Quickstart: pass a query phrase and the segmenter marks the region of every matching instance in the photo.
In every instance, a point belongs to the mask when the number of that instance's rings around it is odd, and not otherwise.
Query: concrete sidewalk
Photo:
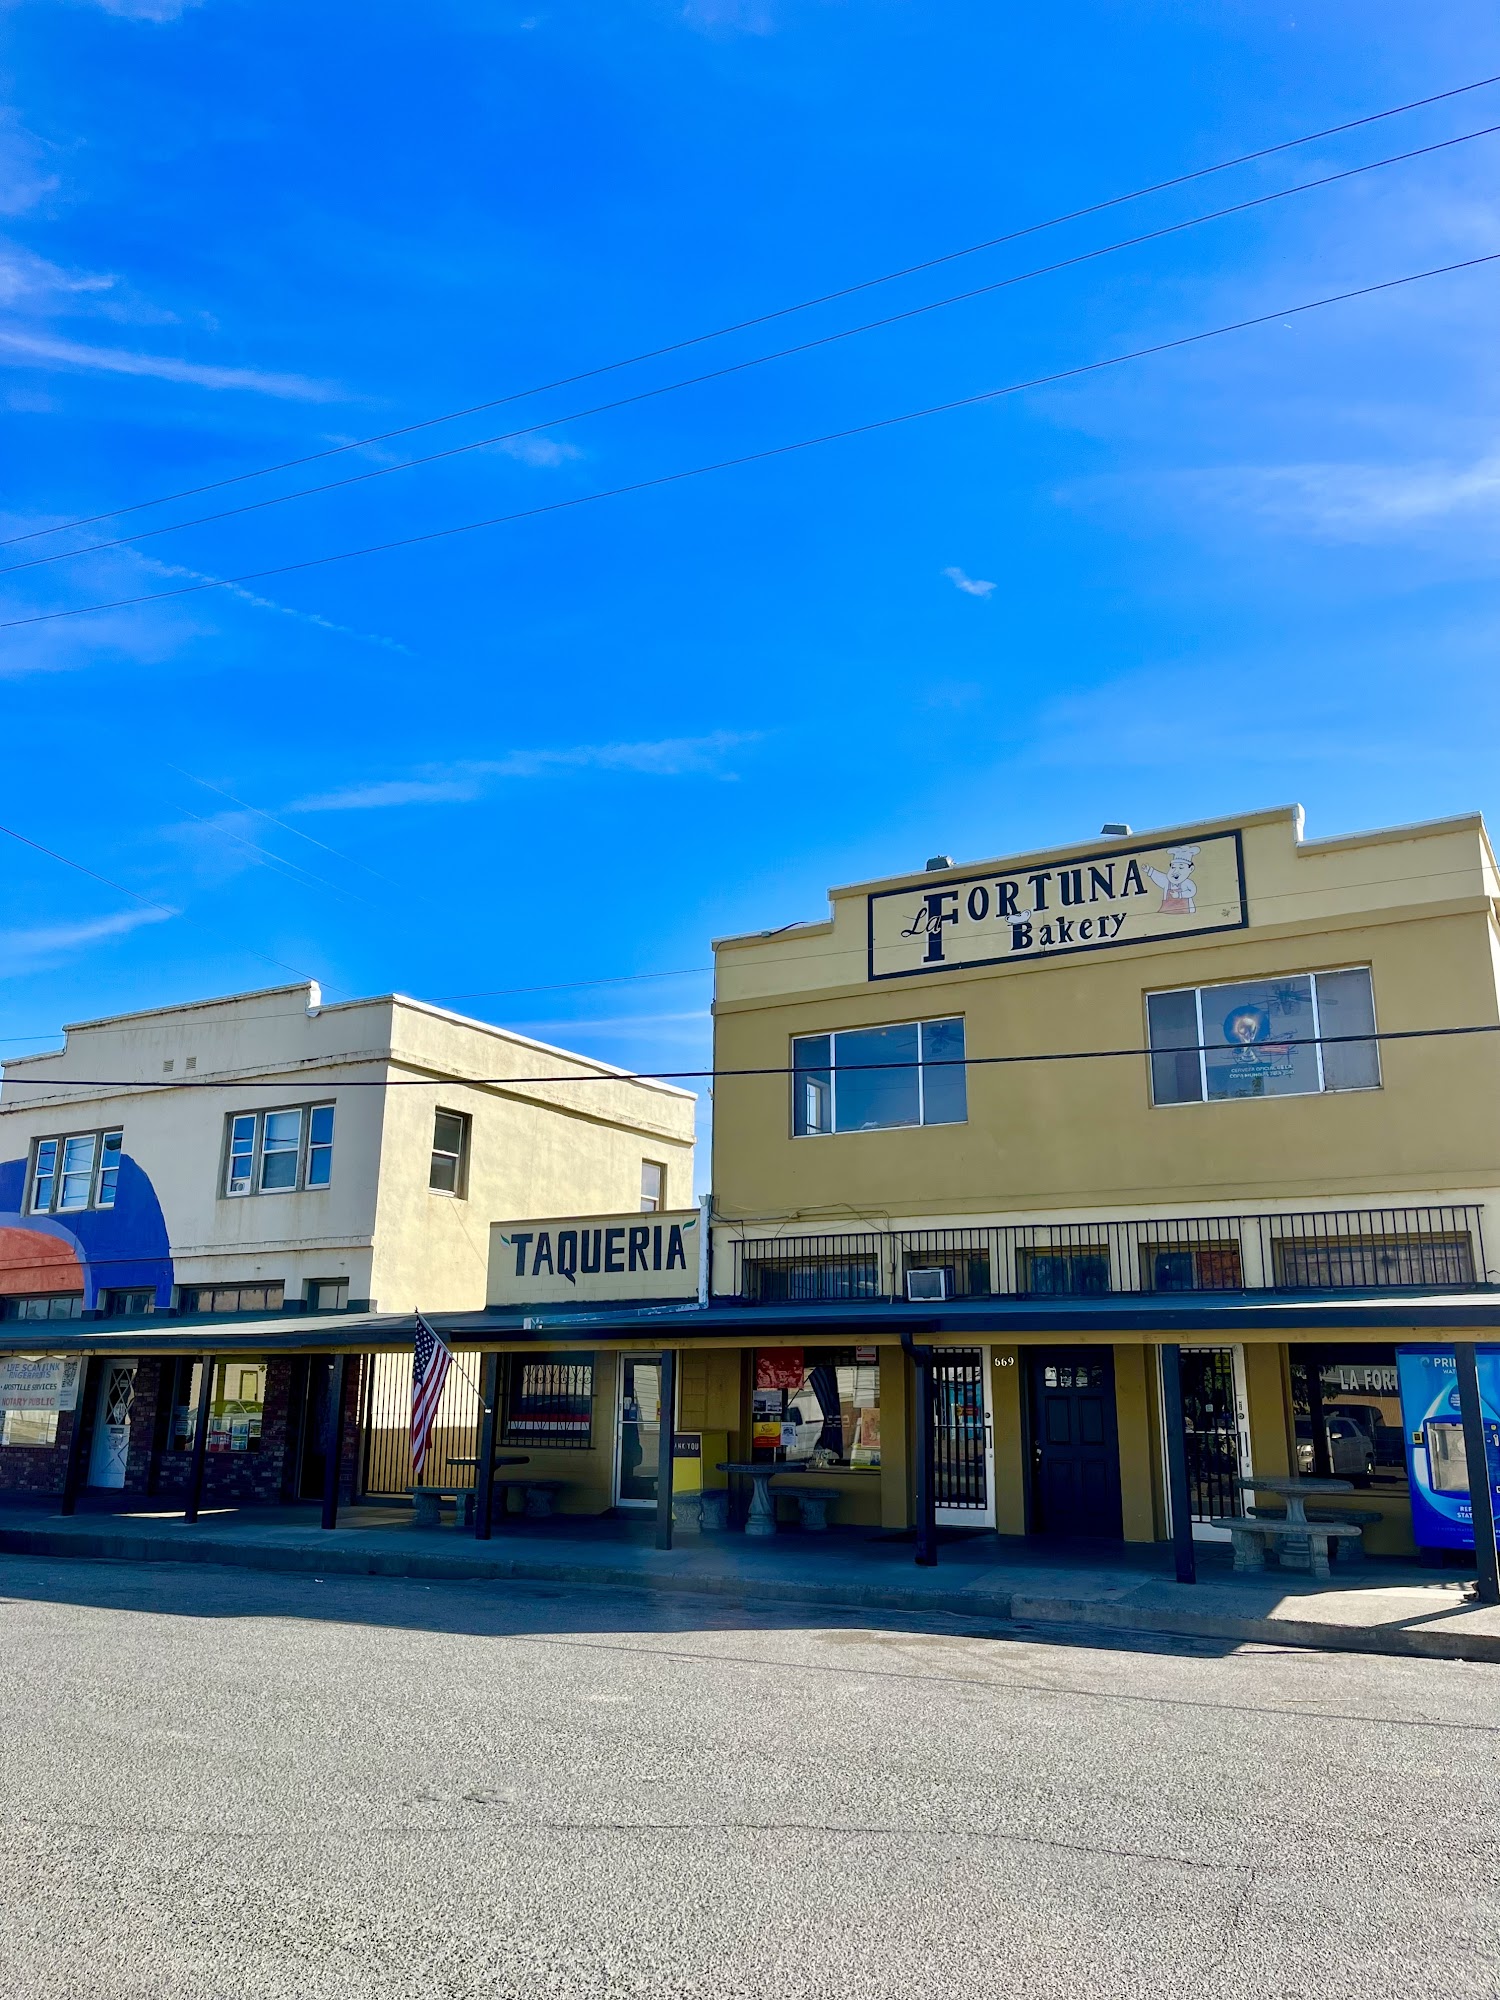
[[[943,1543],[937,1567],[917,1569],[910,1544],[877,1538],[783,1536],[761,1543],[738,1536],[684,1538],[673,1551],[657,1551],[645,1526],[615,1522],[508,1523],[487,1545],[452,1529],[416,1530],[406,1508],[357,1507],[343,1512],[338,1530],[325,1534],[312,1507],[215,1511],[192,1526],[166,1511],[87,1512],[68,1518],[39,1506],[0,1508],[0,1551],[50,1557],[205,1563],[277,1571],[471,1580],[518,1580],[724,1597],[755,1604],[962,1616],[990,1625],[1065,1626],[1500,1663],[1500,1608],[1465,1603],[1471,1579],[1457,1572],[1435,1577],[1414,1567],[1367,1563],[1326,1584],[1292,1572],[1236,1577],[1218,1547],[1201,1550],[1200,1582],[1185,1587],[1160,1570],[1160,1551],[1126,1551],[1119,1561],[1081,1558],[985,1535]]]

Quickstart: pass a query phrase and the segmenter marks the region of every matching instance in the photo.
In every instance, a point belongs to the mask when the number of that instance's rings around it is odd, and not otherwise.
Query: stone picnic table
[[[1228,1529],[1233,1544],[1235,1571],[1263,1571],[1267,1545],[1276,1544],[1278,1559],[1283,1567],[1309,1570],[1316,1577],[1327,1578],[1330,1574],[1329,1543],[1362,1537],[1360,1525],[1332,1520],[1308,1521],[1306,1499],[1327,1495],[1352,1493],[1355,1489],[1349,1480],[1291,1475],[1246,1475],[1236,1482],[1246,1493],[1272,1493],[1285,1500],[1286,1514],[1282,1520],[1252,1518],[1248,1515],[1220,1518],[1212,1524]]]
[[[752,1481],[751,1501],[743,1532],[750,1538],[763,1538],[773,1536],[777,1533],[774,1504],[769,1491],[770,1479],[790,1469],[782,1462],[750,1462],[729,1461],[718,1463],[716,1469],[727,1474],[742,1474]]]
[[[459,1486],[450,1483],[434,1486],[415,1485],[411,1490],[414,1503],[414,1526],[435,1528],[441,1526],[441,1502],[451,1496],[455,1503],[455,1527],[461,1530],[468,1525],[469,1505],[476,1492],[475,1485]],[[527,1453],[496,1452],[492,1459],[492,1472],[503,1466],[529,1463]],[[478,1456],[448,1458],[447,1464],[450,1469],[477,1470]]]

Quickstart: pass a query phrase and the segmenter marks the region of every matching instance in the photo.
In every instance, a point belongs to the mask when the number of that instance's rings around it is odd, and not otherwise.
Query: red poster
[[[755,1389],[797,1390],[803,1385],[803,1350],[799,1348],[759,1349],[756,1354]]]

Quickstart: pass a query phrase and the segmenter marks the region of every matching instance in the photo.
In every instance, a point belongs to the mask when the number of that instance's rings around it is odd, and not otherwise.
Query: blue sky
[[[709,936],[820,915],[827,883],[1093,835],[1106,818],[1151,825],[1301,799],[1314,835],[1495,804],[1498,268],[1493,266],[806,454],[374,558],[0,634],[9,824],[160,908],[6,842],[0,908],[5,1054],[75,1018],[315,974],[331,997],[404,988],[636,1066],[687,1065],[706,1056],[708,982],[704,968]],[[1500,70],[1500,21],[1483,5],[1082,4],[1051,10],[893,0],[623,0],[598,4],[17,0],[0,7],[0,387],[10,536],[416,422],[865,278],[1154,180]],[[564,423],[570,411],[1499,119],[1496,87],[673,358],[108,529],[137,529],[531,423],[529,437],[321,496],[0,579],[0,617],[135,596],[558,501],[996,386],[1500,246],[1496,136],[604,417]],[[66,544],[52,537],[0,551],[14,562]]]

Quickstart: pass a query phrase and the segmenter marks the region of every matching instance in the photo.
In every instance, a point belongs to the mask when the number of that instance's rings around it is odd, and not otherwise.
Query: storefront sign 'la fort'
[[[1242,928],[1247,924],[1241,837],[1237,830],[1174,846],[1115,848],[1048,867],[947,877],[930,887],[872,892],[868,898],[869,979],[877,980],[1128,945],[1166,938]]]

